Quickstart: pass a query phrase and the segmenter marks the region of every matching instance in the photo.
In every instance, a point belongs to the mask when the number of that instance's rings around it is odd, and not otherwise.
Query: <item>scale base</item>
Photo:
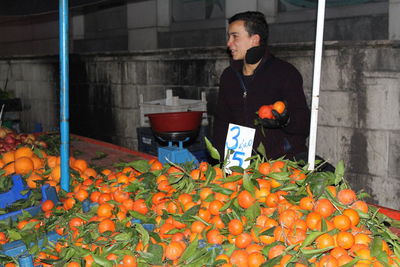
[[[171,145],[167,147],[159,147],[158,150],[158,159],[162,164],[169,163],[174,163],[179,164],[183,163],[192,162],[197,165],[199,164],[198,160],[186,149],[181,147],[175,146],[171,146]]]

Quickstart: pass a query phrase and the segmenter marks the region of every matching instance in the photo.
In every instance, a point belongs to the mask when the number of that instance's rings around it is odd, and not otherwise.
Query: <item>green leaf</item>
[[[211,143],[207,138],[208,137],[204,137],[206,145],[206,147],[209,152],[211,157],[216,160],[220,161],[221,158],[219,153],[217,149],[213,147]]]
[[[132,238],[131,234],[124,232],[126,233],[120,233],[114,236],[113,238],[117,241],[127,241],[131,239]]]
[[[314,232],[308,233],[308,235],[303,242],[300,247],[301,249],[305,247],[310,245],[316,238],[325,233],[320,231],[316,231]]]
[[[134,211],[131,211],[130,209],[129,213],[133,218],[141,220],[143,222],[147,222],[150,218],[138,212]]]
[[[260,233],[259,235],[262,235],[273,236],[274,230],[275,232],[276,227],[271,227],[271,228],[267,230]]]
[[[337,185],[341,182],[344,176],[344,171],[345,169],[343,160],[340,160],[337,165],[335,169],[335,183],[333,184]]]
[[[193,255],[198,248],[198,237],[196,236],[195,238],[185,250],[182,255],[178,263],[179,264],[181,264],[187,260],[192,255]]]
[[[332,249],[333,247],[334,246],[330,246],[325,248],[319,249],[300,249],[303,254],[306,255],[316,255],[322,253],[323,253]]]
[[[341,266],[342,267],[351,267],[355,265],[359,260],[360,259],[356,258],[346,264]]]
[[[147,162],[149,161],[143,160],[136,160],[138,161],[134,161],[127,164],[129,166],[140,172],[144,173],[149,171],[151,167],[151,165]]]
[[[230,196],[234,191],[230,189],[222,187],[221,186],[212,184],[212,185],[209,186],[213,189],[214,193],[215,192]]]
[[[148,231],[144,228],[142,224],[136,223],[135,222],[135,227],[140,234],[141,236],[141,240],[143,244],[143,246],[146,246],[148,243],[150,238],[149,235]]]
[[[108,267],[112,267],[113,265],[110,261],[105,258],[105,257],[92,254],[92,256],[95,262],[101,266]]]
[[[261,141],[259,145],[256,150],[259,154],[260,154],[266,159],[267,159],[266,152],[265,148],[262,142]]]
[[[285,181],[290,180],[289,173],[287,172],[276,172],[268,174],[268,177],[281,181]]]
[[[233,172],[237,172],[242,174],[244,173],[244,169],[242,167],[238,166],[233,166],[228,168]]]
[[[276,265],[281,261],[283,256],[281,255],[278,256],[273,258],[267,261],[260,266],[262,267],[272,267]]]
[[[248,173],[244,173],[243,178],[243,185],[244,189],[251,193],[251,195],[253,195],[254,197],[255,191],[255,186],[252,182],[250,177]]]
[[[245,210],[245,216],[251,221],[255,220],[261,213],[261,209],[259,204],[257,201],[256,203],[252,205],[252,206]]]
[[[200,205],[197,205],[192,207],[184,213],[181,218],[182,218],[183,221],[186,220],[190,219],[190,217],[197,215],[199,210],[200,210]]]
[[[162,265],[163,249],[161,245],[155,244],[150,243],[149,246],[148,250],[149,256],[146,261],[150,264],[153,265]]]

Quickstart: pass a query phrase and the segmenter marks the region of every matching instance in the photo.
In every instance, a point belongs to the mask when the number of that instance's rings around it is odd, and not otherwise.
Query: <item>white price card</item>
[[[226,167],[237,166],[244,168],[248,167],[251,161],[245,161],[245,159],[251,156],[255,133],[255,129],[243,126],[230,123],[228,129],[228,131],[225,146],[225,158],[228,153],[228,150],[233,150],[233,154],[231,154],[228,160]]]

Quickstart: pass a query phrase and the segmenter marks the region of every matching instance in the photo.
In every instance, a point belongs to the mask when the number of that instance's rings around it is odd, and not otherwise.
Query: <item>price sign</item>
[[[250,161],[245,161],[245,159],[251,156],[254,139],[255,133],[255,129],[234,124],[230,123],[229,126],[225,146],[225,156],[227,155],[229,150],[233,150],[233,154],[230,155],[228,162],[226,167],[235,166],[239,166],[245,168],[249,166]]]

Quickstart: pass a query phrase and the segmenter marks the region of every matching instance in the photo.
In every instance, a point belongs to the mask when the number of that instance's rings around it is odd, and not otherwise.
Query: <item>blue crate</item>
[[[24,185],[22,178],[20,175],[13,175],[12,177],[13,185],[11,189],[8,192],[0,194],[0,208],[3,209],[12,204],[16,201],[22,199],[27,199],[29,195],[30,194],[21,194],[21,191],[27,189]]]
[[[21,175],[15,175],[12,177],[13,181],[13,186],[10,191],[6,192],[7,193],[0,194],[0,208],[5,208],[11,205],[16,201],[22,199],[28,199],[30,192],[24,195],[21,194],[21,191],[29,189],[23,184]],[[42,186],[41,190],[42,192],[42,202],[48,200],[52,200],[56,205],[58,202],[57,192],[54,187],[52,187],[47,184]],[[17,220],[18,216],[22,214],[22,210],[18,210],[19,211],[14,211],[9,213],[0,215],[0,220],[5,220],[9,218],[13,220]],[[33,216],[37,214],[41,209],[41,204],[36,206],[30,207],[23,210],[30,213]]]
[[[21,240],[17,240],[9,243],[7,243],[2,246],[2,250],[0,250],[0,254],[12,257],[17,257],[21,255],[24,255],[28,250],[26,246]],[[55,242],[59,239],[63,237],[59,235],[56,232],[52,231],[47,234],[47,238],[49,242]],[[38,247],[43,248],[44,239],[40,239],[38,242]],[[33,243],[30,245],[32,246],[35,244]]]

